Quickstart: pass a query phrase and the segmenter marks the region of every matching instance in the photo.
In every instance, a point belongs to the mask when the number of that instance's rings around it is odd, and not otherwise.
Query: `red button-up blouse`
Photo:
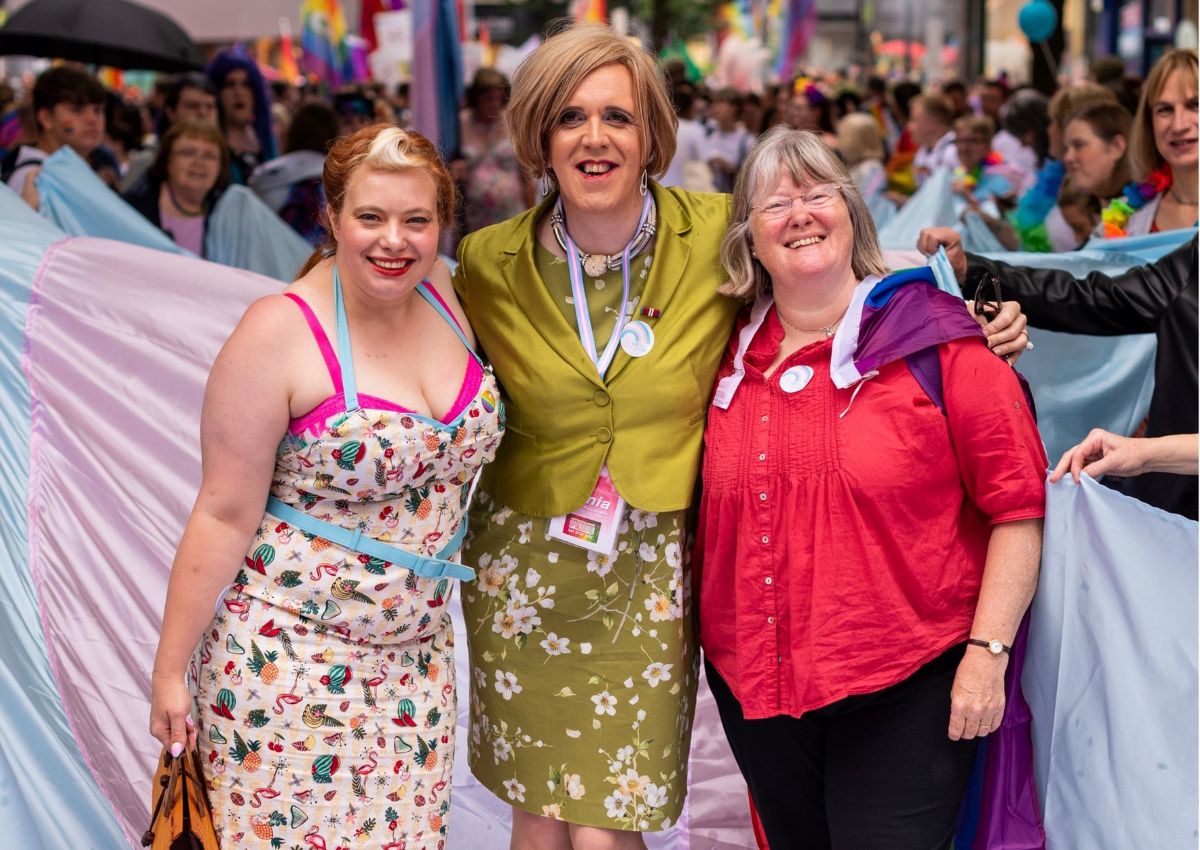
[[[903,360],[881,368],[878,376],[865,382],[851,404],[853,389],[837,390],[830,377],[831,339],[794,352],[768,379],[764,376],[784,336],[773,306],[745,355],[745,376],[727,409],[710,407],[705,439],[704,486],[696,545],[701,641],[707,656],[737,696],[747,719],[801,714],[851,695],[875,692],[905,679],[923,664],[970,635],[992,524],[1044,516],[1046,455],[1015,375],[979,338],[954,341],[939,347],[946,415],[926,396]],[[804,363],[816,372],[805,388],[789,395],[778,384],[785,370]],[[718,377],[731,374],[736,331]]]

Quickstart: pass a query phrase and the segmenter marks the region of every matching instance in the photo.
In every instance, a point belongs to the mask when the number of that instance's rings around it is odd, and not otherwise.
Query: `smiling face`
[[[178,137],[173,143],[167,163],[167,171],[168,183],[175,192],[198,197],[206,195],[216,184],[220,172],[221,162],[221,152],[219,147],[211,141],[187,135]]]
[[[436,187],[432,178],[422,170],[380,171],[361,168],[350,177],[340,214],[330,213],[338,246],[336,254],[338,269],[344,286],[352,288],[367,302],[383,303],[407,294],[426,276],[437,257],[438,228]]]
[[[641,118],[637,113],[632,78],[628,70],[620,65],[608,65],[597,69],[583,79],[559,114],[549,140],[549,160],[566,202],[581,211],[605,214],[627,205],[640,203],[639,185],[646,158],[638,129]]]
[[[1075,120],[1068,123],[1064,135],[1064,149],[1063,164],[1075,187],[1084,192],[1098,194],[1106,190],[1113,179],[1114,173],[1126,150],[1126,142],[1123,136],[1116,136],[1110,141],[1106,141],[1099,136],[1088,122],[1083,120]]]
[[[1184,75],[1178,68],[1168,76],[1159,95],[1150,106],[1156,147],[1161,156],[1176,171],[1196,170],[1198,162],[1198,131],[1200,127],[1200,118],[1198,114],[1197,91],[1187,83]]]
[[[805,286],[805,281],[820,280],[838,282],[852,274],[853,229],[846,203],[840,191],[831,184],[815,185],[807,181],[798,184],[785,172],[773,187],[754,203],[751,213],[750,237],[758,260],[771,277],[775,290]],[[785,208],[790,198],[790,210],[778,215],[781,205]],[[807,204],[801,196],[808,198]]]

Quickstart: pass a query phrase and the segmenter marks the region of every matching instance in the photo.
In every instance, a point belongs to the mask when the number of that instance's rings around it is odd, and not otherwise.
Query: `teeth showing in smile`
[[[392,270],[397,270],[405,268],[413,262],[412,260],[401,260],[389,261],[378,259],[372,259],[373,263],[383,269]]]
[[[792,249],[804,246],[815,244],[823,240],[824,237],[820,236],[814,236],[787,243],[785,247]]]
[[[604,174],[610,171],[614,166],[610,164],[602,163],[585,163],[580,166],[584,173],[591,174]]]

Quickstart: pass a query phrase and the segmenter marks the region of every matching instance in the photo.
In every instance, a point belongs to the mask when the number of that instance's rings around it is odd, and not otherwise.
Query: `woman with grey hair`
[[[722,292],[755,301],[741,316],[722,364],[705,434],[704,484],[696,546],[701,638],[709,680],[731,745],[772,847],[840,848],[907,847],[947,848],[980,740],[1000,725],[1005,709],[1005,673],[1013,640],[1036,585],[1044,504],[1045,453],[1015,373],[990,351],[963,302],[934,288],[928,268],[887,275],[872,221],[847,170],[816,135],[779,127],[762,138],[739,175],[722,257],[731,277]]]

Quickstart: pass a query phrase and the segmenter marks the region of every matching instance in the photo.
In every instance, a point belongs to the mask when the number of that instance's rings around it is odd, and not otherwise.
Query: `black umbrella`
[[[173,72],[202,69],[205,60],[198,47],[178,24],[166,15],[128,0],[32,0],[10,16],[8,21],[0,30],[0,55],[24,55],[64,59],[118,68]]]

